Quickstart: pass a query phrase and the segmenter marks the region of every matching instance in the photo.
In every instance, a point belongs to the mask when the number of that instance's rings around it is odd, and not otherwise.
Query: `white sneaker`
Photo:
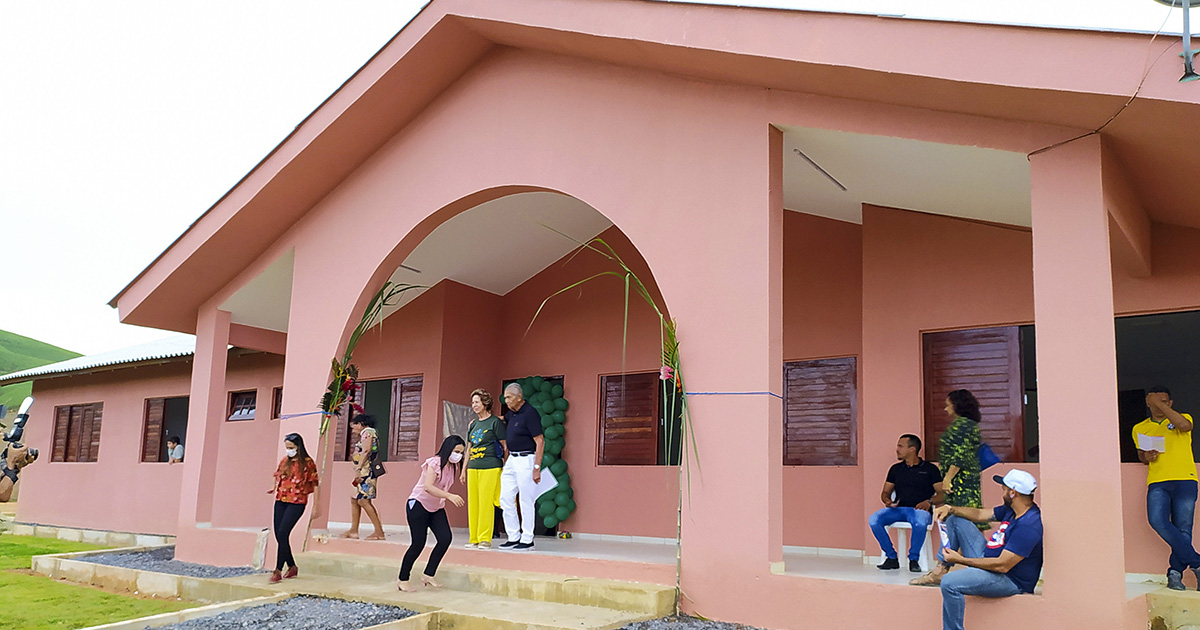
[[[477,549],[478,547],[479,546],[475,543],[468,543],[464,545],[464,548],[471,549]]]

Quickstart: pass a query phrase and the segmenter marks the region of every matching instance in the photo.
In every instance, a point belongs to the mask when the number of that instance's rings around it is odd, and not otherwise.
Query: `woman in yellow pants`
[[[506,447],[505,425],[500,418],[491,414],[493,399],[485,389],[476,389],[471,394],[471,407],[478,418],[470,423],[468,430],[468,444],[469,456],[468,465],[462,473],[462,481],[466,483],[470,537],[466,548],[486,549],[491,547],[495,515],[494,509],[498,504],[502,467],[507,454]]]

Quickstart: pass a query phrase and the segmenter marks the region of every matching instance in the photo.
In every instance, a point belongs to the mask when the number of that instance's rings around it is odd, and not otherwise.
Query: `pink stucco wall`
[[[22,477],[18,517],[20,521],[96,529],[163,534],[175,534],[178,524],[180,487],[183,465],[140,462],[146,398],[188,396],[191,362],[182,360],[171,363],[35,381],[33,393],[36,401],[26,434],[28,442],[45,453]],[[228,379],[229,391],[257,389],[259,410],[254,421],[226,422],[220,427],[222,447],[217,464],[231,475],[217,474],[226,501],[217,502],[218,524],[263,526],[270,523],[269,501],[264,509],[259,498],[269,487],[278,428],[270,416],[271,388],[281,384],[283,357],[265,354],[241,356],[231,352]],[[101,402],[105,403],[97,462],[51,462],[54,406]]]
[[[785,361],[859,355],[862,347],[862,230],[860,225],[787,211],[784,215],[783,338]],[[863,470],[860,466],[785,466],[783,472],[784,545],[858,550],[863,544],[858,528],[845,525],[862,520]],[[859,402],[863,391],[860,359]],[[862,425],[859,421],[859,444],[862,440]],[[811,510],[812,505],[824,506],[819,510]]]

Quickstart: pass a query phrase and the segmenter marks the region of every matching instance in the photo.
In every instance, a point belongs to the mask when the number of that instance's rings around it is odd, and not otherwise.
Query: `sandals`
[[[934,587],[939,586],[943,578],[948,571],[944,566],[939,566],[925,574],[912,579],[909,584],[915,586],[929,586]]]

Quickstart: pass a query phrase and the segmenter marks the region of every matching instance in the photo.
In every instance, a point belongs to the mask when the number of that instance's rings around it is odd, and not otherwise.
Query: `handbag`
[[[386,474],[386,470],[380,460],[373,460],[370,465],[369,474],[371,478],[378,478]]]
[[[978,451],[978,456],[981,471],[985,470],[997,464],[1001,463],[1001,459],[992,449],[987,443],[981,442]]]

